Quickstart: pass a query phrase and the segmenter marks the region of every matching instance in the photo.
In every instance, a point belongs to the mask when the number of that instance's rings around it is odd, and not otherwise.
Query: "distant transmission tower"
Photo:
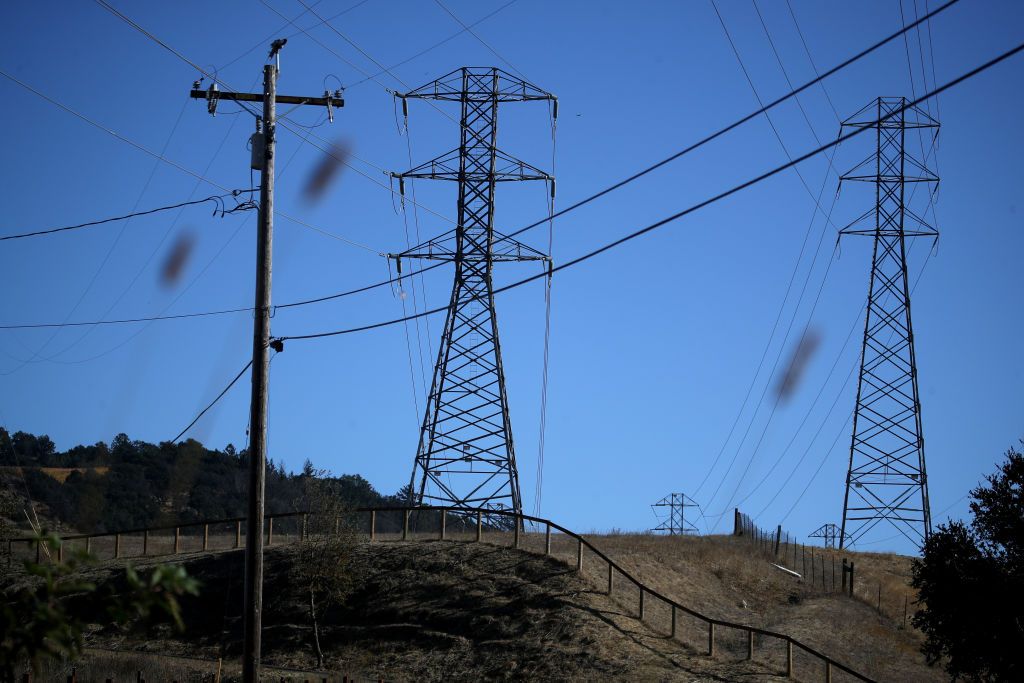
[[[822,538],[824,543],[824,547],[829,548],[833,548],[837,547],[837,541],[841,538],[842,532],[840,527],[832,523],[828,523],[823,525],[810,534],[809,536],[813,538]],[[841,542],[838,547],[842,547]]]
[[[651,531],[658,532],[665,532],[669,535],[679,535],[696,533],[697,529],[692,526],[687,526],[685,518],[685,508],[690,507],[697,507],[697,503],[682,493],[671,493],[651,506],[657,516],[660,508],[668,508],[668,515],[661,524]]]
[[[909,183],[936,183],[939,179],[906,151],[907,130],[938,128],[939,123],[917,107],[908,107],[906,98],[878,98],[844,123],[843,127],[872,128],[876,133],[876,151],[841,179],[875,184],[875,206],[841,231],[841,235],[866,235],[875,238],[861,362],[854,416],[851,450],[839,544],[855,543],[882,522],[890,524],[919,547],[930,536],[931,524],[910,302],[905,237],[937,237],[939,232],[908,208],[905,190]]]
[[[417,258],[455,262],[454,284],[424,417],[410,484],[410,504],[480,507],[522,511],[520,492],[493,297],[492,268],[496,261],[548,261],[550,257],[494,230],[495,192],[497,182],[539,180],[554,182],[550,175],[497,149],[496,142],[499,103],[537,100],[556,101],[554,96],[499,69],[463,67],[411,92],[397,95],[403,100],[422,99],[458,102],[461,106],[460,147],[406,172],[394,175],[404,189],[404,179],[432,179],[458,182],[457,225],[452,231],[394,256],[400,267],[401,259]]]

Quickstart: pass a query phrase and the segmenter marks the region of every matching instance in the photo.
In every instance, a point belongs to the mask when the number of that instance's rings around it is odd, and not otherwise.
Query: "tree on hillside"
[[[973,520],[967,525],[958,521],[940,527],[925,544],[922,558],[914,561],[912,584],[919,592],[919,609],[912,621],[927,637],[922,650],[931,664],[945,659],[945,670],[955,679],[974,681],[1024,680],[1024,565],[1024,454],[1011,447],[996,473],[985,478],[987,482],[970,492]]]
[[[292,571],[292,578],[304,593],[308,603],[308,609],[318,667],[324,667],[324,657],[320,637],[320,627],[324,613],[333,606],[340,605],[352,590],[355,584],[353,557],[359,539],[358,534],[348,519],[348,512],[340,494],[338,480],[326,479],[328,472],[309,469],[309,474],[303,477],[303,497],[310,513],[304,523],[304,533]]]

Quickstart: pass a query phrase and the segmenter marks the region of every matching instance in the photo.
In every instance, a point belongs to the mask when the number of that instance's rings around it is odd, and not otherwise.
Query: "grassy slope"
[[[367,680],[468,680],[493,679],[590,680],[612,679],[709,681],[774,680],[769,670],[757,663],[708,658],[649,629],[560,561],[492,545],[434,541],[361,545],[359,588],[344,607],[329,614],[322,636],[330,670]],[[155,632],[98,630],[89,635],[90,646],[227,660],[238,658],[240,583],[243,573],[241,552],[193,556],[186,562],[190,571],[204,582],[203,598],[184,603],[187,626],[184,636],[174,636],[162,627]],[[287,570],[295,556],[293,547],[282,546],[267,551],[263,659],[268,666],[311,671],[315,667],[304,597],[291,587]],[[97,581],[111,580],[119,571],[113,565],[91,570]],[[100,675],[104,664],[93,669]]]
[[[912,609],[913,594],[909,586],[910,558],[895,555],[842,552],[856,563],[858,600],[826,592],[776,569],[746,541],[731,537],[663,537],[623,534],[590,537],[595,545],[652,588],[708,615],[789,634],[837,660],[880,681],[940,681],[946,679],[939,667],[928,667],[919,652],[921,633],[902,626],[903,595],[909,595]],[[881,615],[863,600],[874,602],[879,582],[883,590],[883,610],[896,618]],[[746,641],[737,635],[727,644],[735,655],[745,653]],[[770,661],[782,662],[782,651],[767,644],[764,656]],[[602,581],[600,567],[592,566],[592,581]],[[704,632],[691,627],[689,638],[705,638]],[[827,584],[831,583],[830,557],[826,554]],[[810,678],[810,661],[797,668]]]
[[[669,612],[648,598],[646,623],[637,622],[637,589],[619,577],[611,597],[606,596],[607,566],[586,553],[582,578],[574,572],[576,545],[562,535],[553,536],[554,559],[488,544],[428,541],[365,544],[359,549],[359,587],[346,606],[327,615],[324,639],[330,670],[372,680],[477,680],[481,678],[584,680],[623,678],[642,680],[774,680],[784,667],[784,649],[776,642],[755,641],[755,663],[745,662],[747,640],[739,634],[718,630],[716,658],[706,658],[707,628],[685,617],[678,621],[679,640],[668,639]],[[917,651],[920,635],[900,627],[860,601],[821,592],[773,568],[744,541],[727,537],[673,538],[638,535],[591,536],[593,542],[650,587],[714,617],[788,633],[838,660],[881,681],[942,681],[941,671],[926,667]],[[203,598],[184,604],[188,626],[185,636],[173,636],[164,628],[154,632],[98,630],[90,634],[89,645],[236,662],[239,654],[242,559],[241,552],[187,555],[188,570],[204,582]],[[311,671],[314,664],[304,597],[291,588],[288,573],[294,549],[283,545],[267,551],[264,660],[270,666]],[[859,583],[882,578],[887,593],[904,585],[909,559],[890,555],[857,555]],[[797,680],[822,680],[821,664],[796,654]],[[111,580],[119,573],[118,565],[108,564],[90,570],[98,581]],[[211,672],[210,664],[182,665],[171,677],[183,680],[187,670]],[[543,551],[543,535],[527,534],[522,543],[533,551]],[[112,668],[110,657],[95,670],[100,681]],[[122,665],[129,668],[153,668],[152,660]],[[490,540],[500,543],[512,540],[495,533]],[[848,680],[837,672],[833,681]],[[140,560],[142,567],[157,560]]]

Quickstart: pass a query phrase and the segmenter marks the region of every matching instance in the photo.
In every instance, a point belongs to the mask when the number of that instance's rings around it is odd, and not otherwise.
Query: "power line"
[[[529,78],[513,64],[499,53],[469,26],[464,23],[461,19],[440,0],[433,1],[466,31],[470,34],[496,57],[505,64],[523,79],[529,81]]]
[[[558,217],[575,210],[604,196],[699,148],[775,107],[884,46],[918,25],[931,19],[956,4],[961,0],[949,0],[919,19],[871,45],[792,91],[783,95],[757,110],[745,116],[666,158],[555,213],[553,217]],[[96,0],[131,26],[167,49],[184,62],[230,89],[230,87],[146,31],[102,0]],[[509,234],[508,237],[514,237],[547,222],[550,217],[544,217]],[[421,205],[426,210],[449,222],[453,220]],[[396,191],[372,179],[394,195]],[[337,158],[330,150],[316,147]],[[370,177],[358,169],[352,169],[366,177]],[[337,29],[325,22],[333,30],[340,35]],[[313,11],[314,16],[321,18]]]
[[[215,316],[254,311],[252,307],[233,308],[171,315],[163,315],[110,320],[81,321],[60,323],[40,323],[0,324],[0,329],[28,329],[127,324]],[[305,306],[343,298],[393,284],[402,280],[441,267],[445,263],[439,262],[426,267],[385,280],[357,288],[329,295],[272,306],[276,310]]]
[[[182,430],[170,441],[175,443],[186,433],[221,399],[252,365],[251,359],[232,380],[227,385],[210,404],[209,404]]]
[[[816,77],[758,109],[662,160],[569,206],[511,233],[508,237],[513,237],[584,206],[612,192],[705,145],[793,97],[875,51],[921,23],[928,21],[961,0],[949,0],[934,10],[927,13],[918,20],[893,33],[824,72],[819,74],[815,68]],[[0,74],[71,114],[149,155],[159,159],[198,179],[226,191],[227,188],[172,161],[148,149],[51,98],[4,71],[0,68]],[[443,265],[439,263],[399,277],[350,291],[310,300],[277,306],[283,308],[330,300],[391,284],[399,279],[427,271]],[[116,15],[199,71],[209,76],[203,69],[167,45],[101,0],[95,1],[105,6]],[[239,312],[252,309],[243,308],[198,313],[179,316],[157,316],[150,318],[124,320],[125,323],[193,317]],[[3,329],[58,326],[52,323],[0,326]],[[312,227],[308,224],[278,212],[284,218]],[[419,315],[429,315],[443,309],[436,309]],[[351,243],[369,250],[377,251],[357,243]],[[343,238],[331,236],[349,242]]]
[[[699,210],[731,196],[778,174],[870,129],[870,126],[864,126],[842,135],[833,141],[822,145],[789,161],[676,213],[655,222],[544,272],[530,276],[493,290],[497,294],[522,286],[555,272],[570,268],[642,236]],[[1024,50],[1023,42],[916,99],[905,102],[877,122],[884,121],[981,73],[1014,56]],[[391,326],[413,318],[431,315],[449,310],[446,306],[422,312],[413,316],[371,323],[355,327],[325,332],[278,337],[282,341],[317,339],[361,332]]]
[[[719,20],[730,46],[744,76],[759,106],[764,109],[764,103],[750,75],[722,16],[715,0],[710,1]],[[816,197],[798,168],[794,167],[794,171],[803,187],[814,202],[816,209],[825,217],[827,223],[831,223],[831,219],[820,206],[819,197]],[[778,130],[766,110],[764,116],[781,147],[787,159],[793,159]],[[816,142],[821,143],[809,120],[804,112],[804,116]],[[793,98],[803,113],[803,108],[797,96]],[[788,83],[788,75],[782,69]]]
[[[380,71],[350,85],[347,89],[350,89],[372,80],[379,76],[386,74],[395,69],[411,62],[456,38],[466,32],[469,28],[473,28],[499,13],[517,2],[519,0],[509,0],[509,1],[470,24],[465,28],[456,32],[407,58],[390,66],[386,69]],[[337,17],[332,17],[327,20],[332,21]]]
[[[105,126],[36,89],[0,68],[0,74],[48,102],[87,123],[146,154],[159,160],[193,177],[225,192],[230,192],[229,188],[202,175],[136,142]],[[366,245],[335,234],[275,209],[275,215],[345,243],[377,254],[382,252]],[[362,174],[357,168],[352,170]]]
[[[950,0],[933,11],[923,16],[917,21],[889,35],[793,90],[779,97],[758,109],[692,144],[630,176],[560,210],[552,216],[556,218],[575,210],[627,185],[644,176],[696,150],[781,104],[879,49],[921,23],[929,20],[961,0]],[[515,237],[522,233],[546,223],[550,217],[544,217],[509,234],[508,237]]]
[[[211,73],[166,43],[103,0],[94,0],[99,4],[131,27],[162,47],[204,76],[221,85],[229,92],[236,92],[232,87],[216,75]],[[348,158],[344,158],[338,155],[324,138],[307,131],[306,135],[314,137],[328,146],[323,146],[310,142],[308,143],[350,169],[393,195],[397,194],[392,188],[358,168],[352,165]],[[374,252],[379,255],[383,253],[360,243],[340,237],[275,209],[275,214],[303,226],[352,245]],[[350,152],[348,156],[372,167],[387,174],[387,170]],[[291,127],[288,121],[282,118],[278,121],[279,127],[301,137],[303,134]],[[420,207],[445,221],[454,224],[454,220],[425,206]],[[336,32],[338,31],[310,8],[311,13]],[[259,116],[255,111],[243,103],[238,104],[254,116]]]
[[[125,220],[135,217],[153,214],[160,212],[209,202],[213,202],[218,207],[215,214],[220,212],[222,216],[238,210],[241,206],[230,209],[224,209],[222,199],[229,197],[237,197],[244,193],[251,193],[257,191],[252,189],[243,190],[237,189],[228,193],[207,197],[203,199],[183,202],[175,204],[104,219],[66,226],[12,235],[0,236],[0,241],[20,239],[63,232]]]

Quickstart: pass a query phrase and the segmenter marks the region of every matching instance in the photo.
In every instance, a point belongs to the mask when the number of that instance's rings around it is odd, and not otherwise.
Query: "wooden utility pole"
[[[274,165],[276,134],[276,102],[326,106],[332,119],[332,108],[345,105],[338,92],[332,96],[328,91],[321,98],[305,98],[276,95],[276,85],[279,69],[276,58],[274,63],[264,65],[264,86],[262,94],[220,92],[215,83],[207,90],[192,89],[191,98],[207,100],[210,113],[215,115],[217,100],[263,101],[262,155],[254,154],[252,166],[261,172],[260,202],[257,238],[255,303],[253,337],[252,386],[250,414],[249,487],[245,553],[243,678],[246,683],[256,683],[260,677],[263,564],[264,497],[266,464],[268,383],[270,335],[274,180]],[[282,44],[276,41],[270,56],[275,57]],[[254,146],[259,140],[259,117],[257,117],[257,135],[253,139]]]

